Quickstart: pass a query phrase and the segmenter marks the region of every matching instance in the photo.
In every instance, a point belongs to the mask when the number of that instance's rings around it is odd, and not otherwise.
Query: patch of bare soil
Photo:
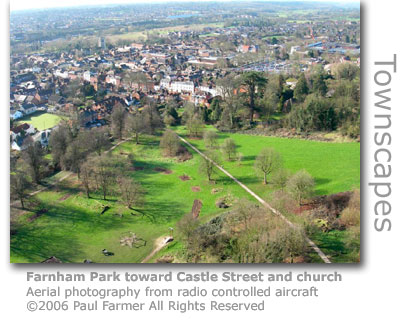
[[[59,202],[60,200],[60,202],[65,200],[69,198],[71,195],[72,194],[65,194],[65,195],[58,199]]]
[[[250,130],[246,130],[244,133],[252,135],[263,136],[272,136],[284,138],[292,138],[309,140],[313,141],[336,142],[355,142],[353,141],[360,142],[360,135],[355,139],[345,136],[338,132],[327,133],[325,132],[316,132],[300,133],[293,129],[280,128],[271,130],[271,128],[255,128]]]
[[[180,180],[185,181],[190,180],[190,177],[189,176],[184,174],[185,175],[179,176],[179,178]]]
[[[294,210],[294,213],[297,214],[301,214],[303,212],[310,211],[318,207],[320,205],[313,203],[306,203],[308,204],[303,204],[299,207]]]
[[[300,256],[296,256],[296,257],[291,258],[287,258],[283,261],[286,263],[304,263],[305,261],[304,257]]]
[[[173,171],[169,169],[159,167],[155,167],[154,170],[154,171],[163,173],[164,174],[169,174],[173,173]]]
[[[172,263],[174,261],[174,257],[170,255],[166,255],[166,256],[161,257],[156,260],[156,263]]]
[[[189,160],[193,158],[193,156],[185,146],[180,146],[178,151],[177,154],[178,160],[182,162]]]
[[[304,203],[298,208],[293,213],[312,212],[321,211],[327,214],[337,216],[348,204],[352,194],[352,192],[342,192],[334,194],[328,195],[315,197],[309,200],[308,202]]]
[[[191,189],[193,192],[197,192],[201,191],[201,188],[198,186],[192,186]]]
[[[203,205],[200,199],[195,199],[192,208],[191,213],[193,218],[196,219],[199,217],[201,209]]]

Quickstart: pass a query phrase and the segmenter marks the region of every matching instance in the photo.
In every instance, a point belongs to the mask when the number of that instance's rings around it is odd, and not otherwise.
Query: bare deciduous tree
[[[41,170],[43,166],[44,161],[43,158],[43,153],[44,153],[40,143],[37,142],[30,145],[22,152],[22,156],[25,162],[28,166],[33,182],[38,183],[40,183],[41,177]]]
[[[218,142],[217,140],[218,136],[216,132],[212,130],[207,130],[209,131],[205,131],[204,136],[204,141],[206,148],[211,149],[216,149],[218,146]]]
[[[103,199],[106,200],[107,195],[111,193],[113,185],[115,184],[115,177],[122,172],[124,164],[119,158],[106,155],[103,155],[90,160],[94,167],[94,176],[96,185],[100,188],[103,195]]]
[[[127,131],[133,136],[135,137],[136,144],[139,144],[139,135],[144,132],[145,128],[145,127],[142,115],[140,113],[136,113],[136,114],[128,116],[126,124]]]
[[[164,125],[163,121],[155,105],[153,104],[149,104],[144,108],[142,112],[142,116],[144,127],[144,128],[143,132],[151,135],[155,134],[157,130],[161,129],[165,126]]]
[[[233,139],[229,138],[228,138],[226,139],[225,139],[221,147],[223,152],[224,152],[228,159],[230,161],[234,159],[235,159],[237,146],[236,145]]]
[[[87,197],[90,198],[90,192],[92,188],[92,183],[94,175],[93,166],[88,162],[84,162],[81,167],[81,172],[80,179],[85,190]]]
[[[188,119],[186,123],[186,127],[188,131],[190,136],[195,137],[200,137],[201,134],[204,127],[203,121],[196,115],[195,115]]]
[[[15,196],[20,200],[21,206],[24,210],[24,200],[27,198],[28,194],[28,189],[30,186],[30,184],[25,175],[21,172],[17,172],[10,175],[10,183],[11,195]]]
[[[65,153],[69,145],[73,139],[72,133],[69,127],[68,123],[63,123],[57,128],[52,131],[50,136],[49,143],[49,147],[51,148],[51,152],[53,159],[54,163],[61,166],[63,165],[62,161]]]
[[[208,179],[208,181],[212,181],[212,176],[216,173],[217,169],[216,164],[214,163],[219,163],[218,154],[214,152],[207,151],[205,154],[207,158],[203,157],[200,158],[199,171],[204,174],[205,174]]]
[[[261,173],[263,176],[263,183],[267,185],[267,176],[282,166],[282,159],[280,153],[279,153],[272,148],[266,148],[261,150],[261,151],[257,157],[254,164],[256,171]]]
[[[180,147],[180,141],[177,135],[174,131],[170,130],[166,130],[162,137],[160,142],[160,146],[163,151],[163,154],[169,156],[175,156],[177,153]]]
[[[111,123],[113,135],[120,140],[122,139],[125,127],[126,110],[120,104],[116,104],[114,108],[113,112],[111,116]]]
[[[77,173],[79,179],[80,175],[80,171],[81,165],[85,159],[86,155],[86,145],[82,144],[80,140],[74,140],[67,148],[66,152],[63,158],[63,164],[64,168],[68,169],[75,173]]]
[[[143,204],[144,194],[141,185],[133,180],[132,178],[126,177],[120,177],[117,179],[122,201],[128,208],[132,209],[133,206],[139,206]]]
[[[103,151],[109,147],[110,145],[109,134],[107,129],[103,127],[101,128],[94,128],[88,131],[84,131],[79,137],[80,141],[85,145],[87,146],[89,152],[95,152],[99,155],[101,155]]]

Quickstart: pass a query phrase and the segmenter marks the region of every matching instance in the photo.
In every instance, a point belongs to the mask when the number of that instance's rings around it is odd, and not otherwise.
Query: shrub
[[[230,161],[234,159],[236,155],[236,149],[237,147],[233,139],[229,138],[227,139],[225,139],[222,145],[222,151],[224,152],[228,159]]]
[[[354,226],[352,227],[345,232],[347,232],[347,236],[345,241],[346,247],[350,249],[352,252],[352,259],[355,263],[360,261],[360,226]]]
[[[196,228],[199,226],[199,221],[193,217],[192,213],[187,213],[178,221],[177,226],[177,230],[178,232],[181,236],[183,240],[187,240],[192,237]]]
[[[294,197],[298,202],[301,206],[301,201],[306,198],[312,195],[314,190],[315,184],[314,180],[310,174],[305,170],[300,170],[291,177],[290,178],[287,183],[287,188]]]
[[[287,192],[283,190],[279,190],[274,192],[273,191],[272,197],[271,206],[276,209],[282,213],[293,213],[297,208],[297,203],[292,196],[292,195]]]
[[[285,188],[287,183],[290,176],[290,174],[288,170],[284,168],[279,168],[274,174],[273,172],[272,179],[271,183],[273,187],[274,188],[275,188],[283,191]]]
[[[188,131],[190,136],[193,137],[200,137],[202,133],[204,126],[204,124],[202,120],[196,115],[194,116],[192,116],[186,123],[186,128]]]
[[[347,227],[358,226],[360,225],[360,192],[355,190],[350,199],[347,207],[342,211],[339,219],[342,224]]]
[[[214,149],[218,147],[218,143],[217,138],[218,136],[216,132],[214,131],[206,131],[204,134],[204,141],[206,148]]]

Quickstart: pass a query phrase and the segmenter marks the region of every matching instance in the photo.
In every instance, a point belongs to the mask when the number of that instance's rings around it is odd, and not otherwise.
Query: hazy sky
[[[10,7],[11,11],[17,10],[32,9],[46,8],[59,7],[67,7],[76,6],[93,5],[114,4],[137,3],[149,3],[172,2],[173,1],[166,0],[10,0]],[[337,2],[360,2],[355,0],[311,0],[314,1]],[[192,0],[172,0],[175,2],[191,2]],[[193,0],[193,1],[220,1],[224,1],[222,0]],[[269,1],[267,0],[261,0],[264,1]]]

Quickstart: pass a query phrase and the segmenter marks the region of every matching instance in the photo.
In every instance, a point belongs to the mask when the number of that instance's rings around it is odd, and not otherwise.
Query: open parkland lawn
[[[145,205],[135,210],[128,209],[113,197],[104,202],[99,194],[92,194],[92,199],[87,199],[75,174],[58,184],[55,188],[41,192],[35,196],[38,206],[46,208],[46,212],[40,215],[29,211],[22,211],[17,208],[10,209],[19,225],[16,233],[11,236],[11,262],[40,262],[54,255],[64,262],[81,263],[87,258],[97,263],[132,263],[141,262],[153,250],[156,239],[169,234],[169,227],[175,227],[177,222],[182,216],[190,211],[194,200],[199,198],[204,204],[199,218],[204,222],[228,209],[220,209],[215,206],[215,202],[218,198],[228,195],[236,199],[245,197],[251,199],[247,193],[230,179],[221,173],[216,176],[216,183],[208,183],[204,175],[198,173],[199,155],[192,151],[193,159],[183,162],[170,158],[162,157],[159,148],[159,137],[151,137],[143,136],[140,145],[136,145],[134,141],[125,142],[112,152],[126,158],[131,154],[134,158],[126,173],[140,183],[145,191]],[[228,137],[233,138],[243,156],[241,164],[224,161],[223,166],[240,180],[265,199],[271,200],[272,187],[261,184],[261,178],[255,176],[253,167],[254,159],[262,148],[270,146],[281,152],[284,162],[284,166],[293,172],[305,168],[316,180],[316,191],[318,195],[329,194],[359,188],[360,180],[360,143],[332,143],[269,137],[219,133],[220,141]],[[325,253],[334,254],[342,248],[342,234],[334,238],[334,234],[329,233],[316,240]],[[136,248],[121,245],[119,239],[130,232],[135,233],[137,237],[146,240],[146,244]],[[176,240],[149,261],[154,262],[155,258],[163,254],[181,250],[183,245]],[[200,149],[204,149],[203,140],[188,139]],[[114,256],[104,256],[101,252],[102,248],[114,252]],[[102,205],[111,206],[104,214],[100,214]],[[183,126],[175,129],[182,135],[186,133]],[[340,252],[337,262],[347,261]],[[183,181],[179,177],[184,175],[191,179]],[[321,262],[316,256],[312,261]]]
[[[354,189],[359,189],[360,185],[360,144],[356,142],[337,143],[333,142],[322,142],[299,139],[295,139],[248,135],[236,133],[232,134],[219,132],[218,137],[221,144],[224,139],[231,138],[236,142],[238,154],[242,152],[243,156],[240,166],[235,161],[231,162],[224,160],[223,165],[226,170],[261,196],[268,200],[268,196],[271,190],[268,186],[263,185],[261,177],[256,176],[254,169],[254,162],[258,154],[263,148],[271,147],[280,152],[283,160],[284,167],[288,169],[293,173],[299,170],[304,169],[314,177],[316,185],[316,195],[322,195],[331,194]],[[189,139],[186,131],[184,127],[178,127],[177,132],[200,150],[205,150],[204,144],[203,140]],[[207,130],[211,130],[209,126]]]
[[[51,190],[39,193],[34,197],[49,211],[36,218],[34,212],[22,212],[12,207],[12,214],[18,215],[19,226],[16,234],[11,237],[11,262],[39,262],[53,255],[65,262],[80,263],[87,259],[100,263],[130,263],[141,262],[153,249],[155,240],[159,237],[169,234],[169,227],[174,227],[179,219],[191,210],[194,199],[200,199],[203,203],[201,219],[205,221],[221,212],[215,205],[216,198],[232,193],[238,197],[246,196],[244,191],[238,190],[236,186],[229,178],[215,185],[206,181],[205,177],[198,173],[199,155],[193,153],[193,159],[184,162],[160,156],[159,137],[142,137],[140,146],[131,141],[124,143],[112,152],[125,157],[132,152],[135,158],[133,165],[135,169],[130,169],[127,173],[141,183],[146,193],[145,204],[140,210],[130,210],[118,202],[115,197],[109,197],[107,201],[103,201],[101,196],[92,194],[93,199],[87,199],[77,179],[74,175]],[[136,249],[120,245],[120,238],[131,231],[146,241],[146,245]],[[115,256],[104,256],[101,252],[102,248],[112,252]],[[100,215],[102,204],[110,205],[110,209]],[[190,180],[182,181],[178,176],[189,175]],[[221,189],[216,195],[211,192],[216,187]],[[165,172],[157,171],[157,167],[169,170]],[[192,187],[199,187],[201,191],[192,191]],[[118,217],[117,213],[122,213],[124,217]]]
[[[62,119],[63,118],[57,115],[44,112],[36,112],[36,113],[24,117],[18,120],[17,124],[28,123],[34,126],[34,128],[35,128],[40,131],[48,129],[53,127],[59,124],[59,123]]]

